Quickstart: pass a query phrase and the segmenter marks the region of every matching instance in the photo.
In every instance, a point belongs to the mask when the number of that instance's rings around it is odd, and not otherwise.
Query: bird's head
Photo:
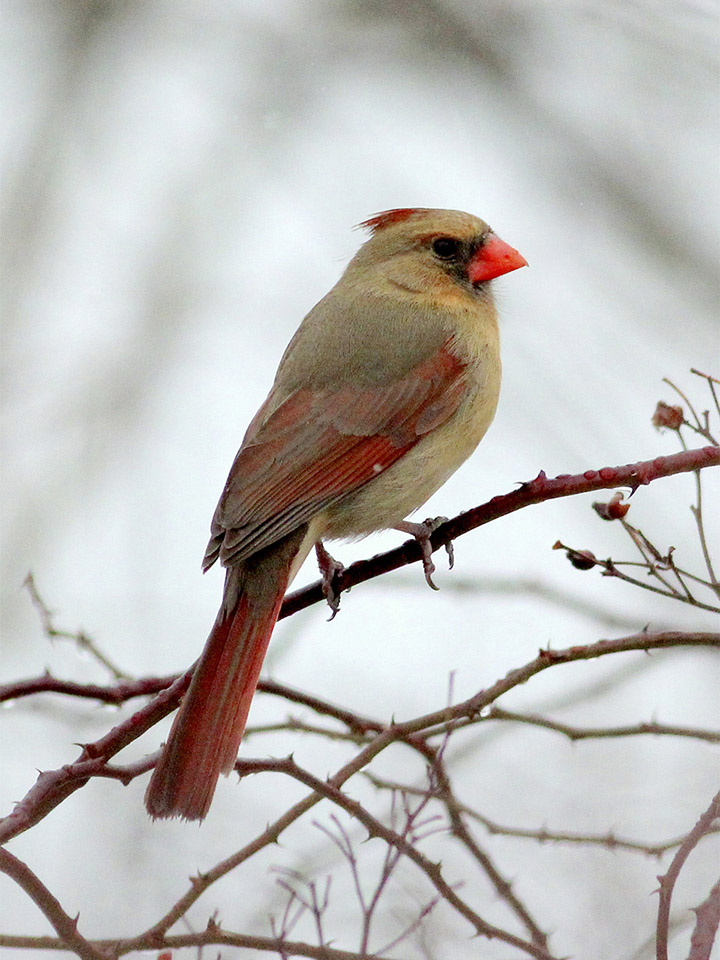
[[[398,208],[378,214],[358,225],[371,231],[371,236],[352,260],[351,266],[364,270],[379,271],[395,286],[417,293],[457,289],[458,285],[467,292],[482,292],[487,282],[526,265],[526,261],[519,252],[500,239],[484,221],[462,211],[420,208]]]

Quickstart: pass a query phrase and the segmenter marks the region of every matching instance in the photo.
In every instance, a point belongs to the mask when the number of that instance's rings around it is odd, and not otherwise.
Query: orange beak
[[[490,232],[477,250],[468,264],[467,271],[468,278],[473,285],[488,281],[515,270],[528,265],[524,257],[516,250],[504,242],[495,234]]]

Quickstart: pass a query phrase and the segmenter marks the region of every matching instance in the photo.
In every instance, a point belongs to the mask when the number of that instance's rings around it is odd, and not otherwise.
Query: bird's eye
[[[446,260],[450,260],[454,259],[458,256],[460,249],[460,242],[456,239],[451,237],[443,236],[435,239],[432,244],[432,250],[435,255],[441,259]]]

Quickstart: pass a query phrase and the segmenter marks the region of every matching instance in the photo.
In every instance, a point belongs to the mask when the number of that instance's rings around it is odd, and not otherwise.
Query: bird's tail
[[[147,789],[145,801],[148,812],[154,818],[181,817],[190,820],[202,820],[208,812],[220,773],[228,774],[233,768],[266,651],[304,534],[304,528],[228,569],[222,606],[206,644]]]

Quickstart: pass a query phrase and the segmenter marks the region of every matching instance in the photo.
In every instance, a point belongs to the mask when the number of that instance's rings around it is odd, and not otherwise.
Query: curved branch
[[[510,881],[504,877],[487,852],[483,850],[475,839],[464,820],[465,810],[456,797],[440,751],[433,766],[433,772],[437,780],[437,795],[444,804],[449,818],[451,834],[466,848],[470,855],[483,870],[495,888],[498,895],[518,917],[527,929],[533,944],[547,951],[548,947],[547,936],[533,917],[528,908],[517,896]]]
[[[688,960],[710,960],[710,955],[720,923],[720,879],[713,887],[705,901],[695,910],[696,916],[696,922],[691,941],[691,949]]]
[[[537,657],[523,666],[512,671],[485,690],[462,702],[402,723],[392,723],[384,728],[346,764],[325,783],[338,790],[353,776],[364,768],[391,744],[411,741],[410,745],[418,749],[417,736],[426,737],[443,729],[456,728],[459,719],[476,716],[499,697],[512,689],[525,683],[533,676],[557,664],[590,659],[621,652],[644,651],[687,645],[720,647],[720,633],[694,634],[667,632],[653,635],[644,633],[614,640],[604,640],[585,646],[578,646],[555,651],[541,650]],[[254,839],[206,872],[193,878],[190,887],[148,932],[160,937],[178,921],[209,887],[264,848],[276,843],[283,833],[323,799],[323,794],[314,790],[287,810]],[[239,767],[245,774],[258,769],[264,761],[240,761]]]
[[[86,784],[91,777],[100,773],[108,760],[174,710],[190,682],[193,667],[179,677],[165,690],[156,696],[150,703],[123,722],[114,727],[103,737],[93,743],[85,744],[77,760],[56,770],[41,773],[36,782],[21,801],[16,804],[12,812],[0,820],[0,844],[25,831],[41,820],[65,799]]]
[[[642,633],[627,637],[559,650],[541,650],[536,658],[462,703],[427,714],[405,723],[387,725],[335,776],[340,778],[338,786],[365,766],[391,743],[405,741],[417,734],[428,737],[457,724],[458,720],[475,718],[500,696],[548,668],[563,663],[591,659],[615,653],[669,648],[680,646],[720,647],[720,634],[669,631],[656,634]],[[109,759],[175,709],[190,681],[192,672],[191,668],[148,704],[94,743],[86,744],[77,760],[54,771],[41,773],[35,784],[9,815],[0,821],[0,843],[6,842],[41,820],[68,796],[85,785],[92,776],[100,775]],[[312,796],[294,807],[272,828],[267,828],[271,837],[275,828],[281,831],[317,802]],[[368,726],[358,717],[358,726]]]
[[[709,446],[620,467],[589,470],[577,475],[562,475],[550,480],[542,470],[535,479],[524,483],[516,490],[493,499],[440,525],[431,536],[432,550],[436,550],[474,529],[532,504],[593,491],[627,486],[633,489],[661,478],[720,465],[720,447]],[[41,692],[56,692],[118,704],[132,698],[161,690],[175,681],[176,677],[131,680],[113,668],[122,679],[114,685],[77,684],[47,675],[0,686],[0,702]],[[422,559],[421,548],[414,538],[392,550],[352,564],[338,575],[337,589],[340,593],[356,585]],[[321,580],[286,595],[279,616],[281,620],[324,599]],[[90,646],[96,656],[100,656],[86,636],[57,630],[50,620],[51,614],[38,594],[31,576],[27,580],[33,602],[39,609],[48,635],[69,637]],[[177,688],[174,704],[156,719],[161,719],[177,706],[185,690]],[[257,689],[275,692],[271,681],[261,681]]]
[[[656,942],[656,954],[657,960],[668,960],[668,942],[671,899],[675,883],[686,860],[701,838],[708,833],[714,821],[720,817],[720,791],[713,799],[707,809],[687,836],[674,856],[669,868],[665,875],[658,877],[660,884],[660,899],[658,911]]]
[[[80,935],[77,929],[77,918],[71,918],[64,910],[59,902],[28,866],[8,851],[0,848],[0,870],[15,881],[38,907],[60,937],[62,948],[72,950],[83,960],[107,960],[107,955]]]
[[[267,771],[283,773],[311,788],[317,801],[326,799],[337,805],[366,828],[370,836],[382,839],[412,861],[426,877],[444,901],[451,906],[472,925],[477,935],[499,940],[522,950],[538,960],[552,960],[552,956],[546,948],[545,936],[533,926],[534,939],[532,943],[485,921],[456,892],[453,886],[444,878],[441,865],[433,862],[420,852],[412,842],[377,819],[358,802],[340,789],[333,781],[323,781],[297,764],[291,756],[284,759],[246,762],[240,761],[237,765],[241,773]],[[203,875],[196,883],[204,880],[207,875]],[[535,939],[536,932],[541,941]]]
[[[538,829],[524,828],[502,825],[471,807],[458,801],[457,808],[459,812],[481,824],[489,834],[517,838],[527,839],[544,844],[549,842],[582,845],[600,846],[612,851],[620,849],[644,854],[648,856],[659,858],[668,851],[681,845],[685,839],[686,835],[665,841],[650,843],[619,837],[613,832],[600,835],[551,830],[545,827]],[[378,790],[394,791],[421,797],[426,795],[426,790],[413,785],[378,777],[368,771],[363,774]],[[708,829],[708,836],[720,832],[720,826]]]

